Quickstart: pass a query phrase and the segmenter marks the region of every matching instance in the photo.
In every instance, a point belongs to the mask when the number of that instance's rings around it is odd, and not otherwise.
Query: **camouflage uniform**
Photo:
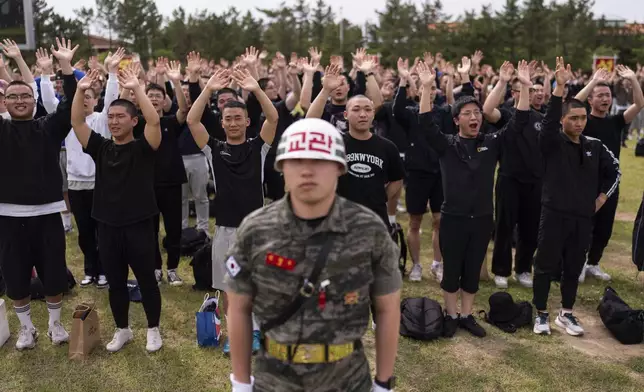
[[[328,279],[330,283],[326,288],[326,303],[323,309],[318,308],[318,291],[303,305],[304,311],[297,314],[284,324],[267,332],[267,339],[283,344],[320,344],[343,344],[361,339],[368,327],[371,298],[392,293],[402,288],[402,280],[397,264],[399,251],[380,218],[367,208],[337,196],[328,216],[316,226],[294,216],[287,194],[284,198],[250,214],[239,227],[236,239],[228,253],[237,263],[240,269],[233,277],[230,270],[226,271],[225,281],[229,290],[236,293],[252,295],[253,313],[262,324],[282,313],[291,302],[301,286],[303,279],[310,275],[323,241],[316,241],[318,234],[335,233],[335,241],[317,284]],[[371,390],[372,380],[368,364],[363,349],[358,349],[347,357],[335,362],[316,364],[289,363],[272,357],[263,350],[256,360],[254,391],[304,392],[315,391],[362,392]],[[292,270],[282,269],[267,263],[267,253],[294,260],[296,264]]]

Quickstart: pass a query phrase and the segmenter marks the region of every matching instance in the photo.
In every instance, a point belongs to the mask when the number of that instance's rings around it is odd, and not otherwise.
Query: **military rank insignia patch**
[[[282,269],[290,271],[294,269],[297,263],[292,259],[291,259],[269,252],[266,256],[266,261],[265,259],[267,265],[271,265]]]
[[[353,291],[348,293],[344,295],[344,301],[345,305],[354,305],[358,303],[359,295],[357,291]]]

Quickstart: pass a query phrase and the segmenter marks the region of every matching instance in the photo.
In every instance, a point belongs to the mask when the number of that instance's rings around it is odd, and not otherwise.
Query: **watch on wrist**
[[[374,76],[374,72],[370,72],[366,74],[367,79],[369,76]]]
[[[392,376],[385,382],[383,382],[379,381],[376,377],[374,380],[375,384],[381,387],[386,389],[391,390],[395,388],[396,377]]]

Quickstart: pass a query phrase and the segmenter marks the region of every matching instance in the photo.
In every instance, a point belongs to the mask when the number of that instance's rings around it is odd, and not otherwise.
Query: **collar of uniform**
[[[344,208],[344,199],[336,194],[334,202],[329,213],[324,221],[313,230],[312,234],[319,232],[329,232],[346,233],[348,231],[343,214]],[[290,203],[290,194],[288,193],[279,201],[280,205],[279,220],[285,232],[300,232],[310,230],[310,227],[303,221],[295,216]]]

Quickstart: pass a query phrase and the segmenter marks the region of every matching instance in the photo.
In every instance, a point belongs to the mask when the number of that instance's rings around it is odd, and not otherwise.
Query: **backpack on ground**
[[[390,233],[394,242],[398,245],[400,249],[399,262],[399,267],[400,271],[403,276],[406,274],[407,252],[407,246],[403,230],[399,223],[395,223],[390,226]]]
[[[642,199],[634,224],[632,239],[632,260],[639,272],[644,271],[644,193]]]
[[[186,256],[191,256],[198,250],[207,242],[208,238],[206,233],[193,227],[187,228],[182,230],[180,245],[180,251],[181,255]]]
[[[192,286],[194,290],[207,291],[212,290],[212,246],[210,241],[207,241],[194,255],[190,263],[193,269],[193,273],[195,284]]]
[[[623,344],[640,344],[644,339],[644,310],[634,310],[620,298],[614,289],[607,287],[598,307],[598,311],[601,319],[604,324],[614,337]]]
[[[522,327],[531,325],[533,314],[533,306],[525,300],[516,304],[511,295],[506,292],[497,292],[492,294],[489,298],[490,309],[489,313],[480,310],[479,315],[483,314],[485,321],[508,333],[513,333]]]
[[[221,322],[218,305],[219,295],[219,291],[217,291],[214,297],[210,297],[209,294],[205,294],[204,300],[198,312],[197,311],[195,317],[197,340],[198,347],[218,347],[221,335]]]
[[[438,302],[425,297],[420,297],[416,298],[407,298],[402,301],[401,306],[401,314],[400,335],[419,340],[432,340],[437,339],[442,336],[443,332],[444,317],[442,309]]]
[[[642,138],[640,138],[636,144],[635,149],[635,156],[638,157],[644,157],[644,137]]]

